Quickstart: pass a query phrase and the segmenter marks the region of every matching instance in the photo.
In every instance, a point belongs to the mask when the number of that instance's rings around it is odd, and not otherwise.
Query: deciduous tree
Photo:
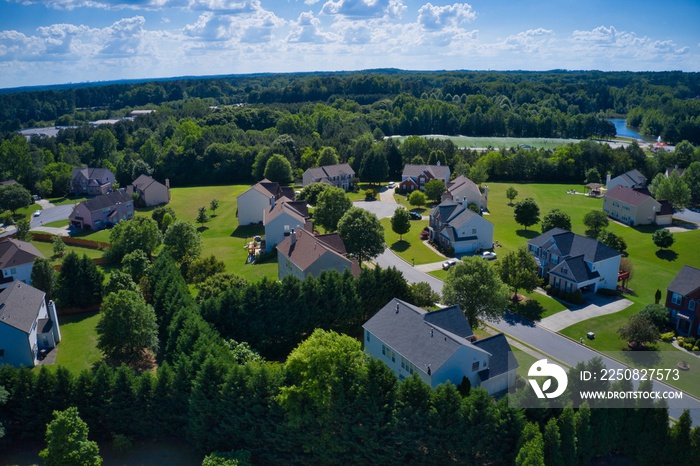
[[[25,218],[19,220],[16,225],[16,232],[15,237],[19,240],[28,242],[32,240],[32,236],[30,232],[30,221]]]
[[[691,201],[691,190],[686,183],[680,176],[678,172],[673,170],[667,179],[663,174],[658,174],[653,180],[649,188],[650,191],[657,200],[666,200],[671,204],[674,209],[681,210],[688,206]]]
[[[219,205],[219,200],[215,198],[211,200],[210,204],[210,208],[212,211],[212,216],[215,217],[216,215],[216,210],[218,209]]]
[[[315,206],[318,200],[318,196],[324,191],[332,186],[326,183],[315,182],[309,184],[303,188],[298,196],[297,195],[298,200],[306,201],[309,205]]]
[[[388,176],[389,168],[385,154],[379,150],[372,150],[364,157],[360,170],[360,176],[363,181],[367,181],[371,183],[377,183],[386,180]]]
[[[164,233],[169,225],[172,221],[176,220],[176,215],[172,208],[162,206],[155,208],[151,215],[152,219],[157,222],[160,231]],[[166,215],[170,215],[170,223],[165,224],[164,219]]]
[[[510,186],[506,189],[505,195],[506,193],[506,196],[509,201],[509,205],[512,205],[514,200],[518,195],[518,192],[514,187]]]
[[[541,227],[543,233],[552,229],[553,228],[560,228],[571,231],[571,220],[569,215],[565,212],[559,209],[553,209],[545,215],[542,221]]]
[[[292,167],[288,159],[279,154],[273,154],[266,162],[264,173],[264,177],[271,181],[277,182],[281,184],[287,184],[293,181]]]
[[[5,210],[9,210],[14,213],[19,209],[31,205],[34,201],[30,192],[18,183],[13,183],[15,184],[0,185],[0,211]]]
[[[351,207],[338,222],[338,232],[344,243],[348,252],[354,256],[360,264],[364,261],[374,258],[383,252],[386,246],[384,239],[384,230],[376,215],[365,210],[355,207]]]
[[[663,249],[670,248],[674,244],[675,240],[674,236],[669,230],[664,228],[655,231],[652,235],[652,241],[658,248]]]
[[[627,248],[627,244],[622,236],[616,234],[608,230],[603,230],[598,236],[598,240],[602,243],[621,253],[623,253]]]
[[[110,231],[110,241],[111,245],[108,255],[109,259],[115,263],[119,263],[125,255],[136,250],[143,250],[149,257],[153,252],[161,243],[163,238],[157,224],[154,220],[144,217],[135,217],[129,220],[117,223]]]
[[[393,232],[400,235],[400,240],[402,240],[402,235],[408,233],[411,226],[410,221],[410,217],[407,210],[401,207],[400,207],[395,210],[394,214],[391,218],[391,224]]]
[[[588,229],[587,233],[594,238],[597,238],[600,232],[608,226],[609,222],[607,215],[604,211],[600,210],[591,210],[584,216],[583,223]]]
[[[314,212],[314,218],[317,224],[322,227],[327,231],[337,231],[339,219],[352,207],[352,201],[346,196],[345,192],[342,188],[334,187],[329,187],[319,194],[316,208]]]
[[[339,162],[339,157],[337,152],[335,148],[331,147],[324,147],[320,150],[317,162],[317,166],[337,165]]]
[[[500,319],[504,314],[510,295],[507,287],[500,278],[495,268],[485,261],[477,257],[468,257],[450,269],[444,283],[443,292],[443,303],[449,305],[456,304],[460,306],[472,328],[478,328],[480,320],[494,321]]]
[[[508,253],[502,258],[499,265],[500,277],[503,282],[514,290],[513,301],[519,300],[517,294],[519,289],[523,289],[528,292],[532,292],[540,283],[540,279],[538,275],[538,267],[532,254],[529,253],[526,247],[521,247],[516,250]]]
[[[514,213],[515,221],[525,227],[525,229],[530,226],[534,225],[540,221],[539,214],[539,208],[535,201],[531,198],[527,198],[515,204]]]
[[[46,434],[47,447],[39,453],[46,466],[72,466],[76,465],[89,466],[98,466],[102,464],[102,459],[99,455],[99,448],[96,442],[88,440],[88,425],[80,418],[77,408],[71,407],[64,411],[54,411],[52,421],[47,425]]]
[[[66,246],[61,235],[55,235],[52,239],[52,248],[54,256],[61,257],[65,254]]]
[[[426,196],[433,202],[439,202],[443,193],[445,192],[445,184],[442,180],[434,179],[426,183],[424,188]]]
[[[168,227],[163,240],[164,245],[164,249],[175,261],[180,262],[187,259],[192,260],[199,256],[202,248],[200,235],[196,228],[190,223],[183,220],[177,220]]]
[[[198,209],[198,214],[196,220],[201,226],[203,229],[204,223],[205,223],[209,221],[209,217],[204,206],[203,206]]]
[[[631,316],[626,324],[618,329],[618,334],[636,347],[642,347],[649,343],[655,343],[659,338],[659,331],[652,321],[646,316],[636,314]]]
[[[408,200],[410,205],[415,206],[421,206],[425,205],[426,201],[426,195],[422,192],[418,190],[415,190],[409,195]]]

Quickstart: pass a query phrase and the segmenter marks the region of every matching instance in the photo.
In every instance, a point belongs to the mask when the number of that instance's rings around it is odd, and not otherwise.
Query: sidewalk
[[[582,307],[577,307],[562,311],[541,320],[538,325],[548,329],[552,331],[557,332],[576,323],[600,316],[620,312],[633,304],[630,300],[623,298],[614,299],[606,298],[595,295],[588,295],[588,304]]]

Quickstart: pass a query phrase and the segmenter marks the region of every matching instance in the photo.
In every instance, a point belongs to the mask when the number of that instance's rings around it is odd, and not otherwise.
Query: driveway
[[[600,316],[619,312],[634,304],[629,300],[622,298],[613,299],[600,296],[591,293],[586,295],[588,304],[571,308],[557,313],[542,319],[538,324],[552,331],[557,332],[576,323]]]
[[[700,208],[694,207],[696,208],[687,208],[682,211],[675,211],[674,217],[685,221],[693,223],[700,224]]]
[[[41,214],[37,217],[32,217],[30,224],[31,228],[39,227],[52,222],[68,219],[73,210],[74,206],[73,204],[64,205],[53,207],[49,207],[41,211]]]
[[[375,214],[379,219],[384,218],[388,218],[392,216],[397,208],[401,207],[398,203],[394,202],[386,202],[379,200],[375,201],[355,201],[353,206],[361,208]]]

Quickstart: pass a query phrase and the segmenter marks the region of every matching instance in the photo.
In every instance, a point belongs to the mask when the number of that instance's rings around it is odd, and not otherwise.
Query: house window
[[[386,355],[386,349],[385,345],[382,345],[382,355]]]
[[[13,275],[17,274],[16,273],[16,268],[11,268],[10,270],[10,274]]]
[[[692,311],[694,311],[696,306],[695,305],[695,301],[691,300],[690,300],[688,304],[688,309]]]
[[[571,292],[572,287],[570,282],[566,282],[566,290],[567,292]]]
[[[554,254],[550,254],[550,263],[553,264],[557,264],[558,262],[558,255]]]
[[[672,296],[672,303],[676,305],[681,305],[682,303],[682,295],[681,295],[677,293],[673,293]]]
[[[565,267],[562,268],[562,273],[565,274],[569,273],[568,272],[567,268]]]
[[[472,372],[475,372],[479,370],[479,361],[475,361],[477,362],[473,362],[472,367]]]
[[[370,340],[370,334],[368,331],[366,334],[366,341],[369,342]]]
[[[476,234],[477,231],[474,227],[472,230],[472,234]]]

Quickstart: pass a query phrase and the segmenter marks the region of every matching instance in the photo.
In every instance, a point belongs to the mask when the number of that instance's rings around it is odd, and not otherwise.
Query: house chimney
[[[469,208],[468,207],[468,201],[466,196],[465,196],[462,201],[462,207],[465,209]]]
[[[488,185],[485,185],[484,188],[484,193],[483,195],[485,200],[488,200],[488,196],[489,190]]]
[[[611,180],[611,175],[612,174],[608,173],[606,175],[606,189],[609,184]]]
[[[270,197],[270,206],[271,208],[274,207],[275,203],[275,196],[273,195],[271,196]]]
[[[165,179],[165,184],[166,188],[170,189],[170,183],[168,178]]]

